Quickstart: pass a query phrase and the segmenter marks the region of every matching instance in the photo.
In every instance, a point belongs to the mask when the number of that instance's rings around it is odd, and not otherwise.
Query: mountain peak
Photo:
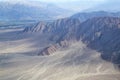
[[[19,0],[14,2],[15,1],[4,0],[6,1],[1,1],[0,4],[0,12],[1,12],[0,14],[1,20],[38,20],[42,21],[47,20],[52,20],[65,17],[69,16],[71,13],[70,11],[63,9],[53,4],[46,3],[37,1],[23,1]]]

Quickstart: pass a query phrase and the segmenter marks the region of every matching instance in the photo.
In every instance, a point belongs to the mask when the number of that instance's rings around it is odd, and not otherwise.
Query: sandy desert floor
[[[100,53],[90,49],[86,47],[86,45],[81,42],[77,42],[72,45],[67,49],[55,52],[53,55],[47,56],[38,56],[35,54],[39,53],[40,49],[41,49],[47,45],[50,45],[51,43],[52,42],[48,41],[46,37],[42,37],[41,35],[30,34],[29,36],[29,33],[23,34],[22,35],[21,30],[7,30],[1,31],[0,29],[0,80],[120,80],[120,73],[116,66],[109,62],[107,62],[101,59],[100,57]]]

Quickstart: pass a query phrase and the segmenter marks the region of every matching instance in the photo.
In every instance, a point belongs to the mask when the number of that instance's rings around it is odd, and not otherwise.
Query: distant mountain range
[[[26,32],[35,33],[37,32],[39,34],[46,34],[50,35],[50,37],[49,39],[56,42],[57,43],[51,46],[46,47],[48,48],[43,49],[43,51],[39,53],[39,55],[43,54],[42,55],[54,53],[56,51],[61,48],[69,46],[72,42],[82,40],[87,46],[100,52],[101,52],[101,57],[106,60],[118,64],[120,63],[120,36],[119,38],[120,30],[120,22],[119,13],[115,13],[101,12],[93,12],[93,14],[91,13],[85,13],[88,15],[92,15],[87,17],[83,16],[82,17],[86,17],[84,18],[85,19],[81,18],[81,14],[81,13],[76,14],[71,17],[57,20],[53,22],[48,23],[44,22],[40,22],[37,26],[32,27],[28,27],[23,31]]]
[[[118,8],[120,5],[119,6],[120,1],[118,0],[105,0],[103,1],[107,1],[103,3],[95,6],[95,7],[90,8],[85,11],[98,11],[102,10],[110,12],[115,12],[120,11]]]
[[[72,18],[76,18],[82,20],[80,21],[84,21],[91,18],[98,17],[120,17],[120,12],[113,12],[99,11],[96,11],[92,12],[81,12],[73,15]]]
[[[24,1],[20,1],[22,2],[17,1],[13,3],[12,1],[12,3],[9,1],[1,1],[0,4],[0,20],[52,20],[65,17],[70,15],[72,11],[67,10],[60,8],[57,6],[53,4],[40,2],[34,1],[26,1],[28,2]]]

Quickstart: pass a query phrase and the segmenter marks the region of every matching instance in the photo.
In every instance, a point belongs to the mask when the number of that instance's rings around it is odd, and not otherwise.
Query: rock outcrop
[[[35,25],[31,27],[26,27],[23,32],[36,32],[43,33],[43,32],[46,27],[46,23],[44,22],[40,22]]]
[[[41,54],[46,55],[44,54],[49,55],[55,52],[60,49],[65,48],[63,47],[68,47],[68,44],[72,41],[77,41],[82,40],[87,46],[100,52],[101,52],[101,57],[106,60],[115,63],[119,64],[120,62],[120,36],[119,38],[120,30],[120,18],[116,17],[95,17],[97,18],[92,18],[85,21],[81,23],[79,19],[71,18],[60,19],[53,22],[47,23],[42,23],[40,22],[37,26],[30,29],[33,32],[40,32],[42,34],[50,34],[50,40],[55,41],[55,44],[44,49],[39,53],[39,55]]]
[[[53,45],[51,46],[46,48],[41,51],[38,55],[50,55],[57,51],[58,50],[58,46],[57,45]]]
[[[77,38],[81,39],[82,41],[88,45],[88,47],[92,48],[102,53],[101,56],[104,59],[108,61],[112,61],[114,63],[120,63],[120,35],[119,37],[120,31],[120,18],[114,17],[101,17],[99,18],[93,18],[88,20],[81,24],[77,32]]]
[[[70,47],[68,46],[72,43],[71,42],[64,40],[66,41],[62,41],[60,42],[55,44],[43,49],[38,55],[50,55],[54,53],[59,50],[66,49],[64,48]]]

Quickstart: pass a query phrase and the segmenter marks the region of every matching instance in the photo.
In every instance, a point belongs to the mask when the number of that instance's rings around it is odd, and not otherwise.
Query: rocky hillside
[[[80,23],[80,20],[78,19],[68,18],[56,20],[55,22],[47,23],[40,22],[37,26],[34,27],[29,29],[29,28],[25,30],[31,30],[33,32],[40,32],[42,34],[50,34],[50,40],[54,41],[57,43],[50,46],[49,46],[40,52],[39,55],[42,54],[51,54],[55,52],[60,49],[64,48],[63,45],[67,45],[66,47],[72,43],[73,42],[81,40],[91,48],[96,50],[102,53],[101,56],[103,59],[114,62],[115,63],[120,63],[120,40],[119,42],[120,36],[119,38],[120,30],[120,18],[116,17],[95,17],[97,18],[92,18],[87,20],[87,21]],[[62,44],[62,45],[60,44],[61,42]]]
[[[23,32],[36,32],[43,33],[44,30],[47,26],[48,25],[44,22],[40,22],[35,25],[31,27],[26,27]]]
[[[51,40],[53,40],[57,42],[61,41],[65,39],[69,40],[74,39],[75,32],[77,31],[77,26],[80,25],[80,20],[76,19],[68,18],[62,18],[64,19],[59,19],[53,22],[49,22],[47,23],[43,22],[39,22],[36,26],[31,27],[27,27],[24,31],[25,32],[33,32],[31,33],[37,32],[43,34],[50,34],[51,36]]]
[[[88,20],[81,24],[77,32],[77,38],[82,39],[83,42],[89,45],[87,46],[91,48],[92,48],[101,52],[103,54],[101,55],[103,59],[114,62],[115,63],[120,63],[120,39],[119,41],[120,37],[119,35],[120,33],[120,18],[114,17],[101,17],[99,18],[93,18]]]
[[[67,18],[63,18],[65,19],[59,19],[53,22],[47,23],[43,22],[39,22],[36,26],[31,27],[27,27],[24,31],[25,32],[29,32],[36,33],[36,32],[40,34],[46,34],[50,35],[50,40],[56,42],[56,44],[54,44],[42,50],[38,55],[49,55],[57,51],[58,50],[62,49],[69,46],[71,43],[72,42],[76,41],[75,34],[76,36],[77,26],[80,25],[80,21],[77,19]]]

